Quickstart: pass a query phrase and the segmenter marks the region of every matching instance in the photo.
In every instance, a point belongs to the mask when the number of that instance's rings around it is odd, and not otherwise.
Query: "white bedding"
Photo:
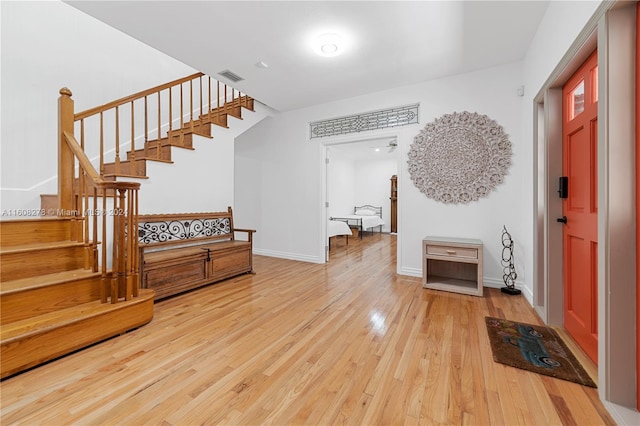
[[[338,220],[329,220],[327,230],[328,237],[331,237],[339,235],[347,235],[351,237],[352,233],[346,222]]]
[[[342,215],[338,217],[342,219],[357,220],[362,220],[362,226],[363,230],[367,230],[367,229],[380,226],[386,223],[378,216],[371,216],[349,215]]]

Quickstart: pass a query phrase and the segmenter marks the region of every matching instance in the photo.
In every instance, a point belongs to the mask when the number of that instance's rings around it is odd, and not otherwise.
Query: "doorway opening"
[[[330,250],[349,250],[349,243],[354,250],[356,241],[360,247],[377,236],[390,233],[391,229],[393,177],[398,175],[398,138],[394,135],[381,137],[324,143],[324,184],[323,199],[325,222],[325,261],[329,261]],[[395,201],[397,204],[397,191]]]

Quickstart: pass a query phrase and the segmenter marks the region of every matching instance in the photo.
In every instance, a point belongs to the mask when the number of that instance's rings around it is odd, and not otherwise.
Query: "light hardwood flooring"
[[[484,298],[423,289],[420,279],[395,274],[395,236],[375,234],[356,239],[333,241],[330,262],[325,265],[254,256],[255,275],[245,275],[156,303],[154,320],[147,325],[1,382],[1,424],[48,425],[76,424],[109,425],[180,425],[213,424],[245,425],[336,424],[363,425],[437,424],[502,425],[586,425],[615,424],[600,403],[595,389],[494,363],[485,327],[484,316],[503,317],[518,321],[540,323],[533,310],[522,296],[508,296],[495,289],[486,289]],[[594,377],[595,369],[581,354],[577,354]]]

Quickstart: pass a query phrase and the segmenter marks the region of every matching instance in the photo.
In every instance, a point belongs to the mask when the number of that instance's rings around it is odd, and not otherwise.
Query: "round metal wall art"
[[[414,139],[409,151],[408,167],[410,176],[415,186],[429,198],[448,204],[466,204],[486,196],[498,185],[503,182],[511,163],[512,148],[508,136],[497,122],[485,115],[465,111],[446,114],[427,124]]]

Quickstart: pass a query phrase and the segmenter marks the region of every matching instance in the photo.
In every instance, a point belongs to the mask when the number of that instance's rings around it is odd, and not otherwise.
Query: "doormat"
[[[596,388],[596,385],[554,329],[548,327],[515,322],[497,318],[485,317],[486,323],[494,361],[511,366]]]

